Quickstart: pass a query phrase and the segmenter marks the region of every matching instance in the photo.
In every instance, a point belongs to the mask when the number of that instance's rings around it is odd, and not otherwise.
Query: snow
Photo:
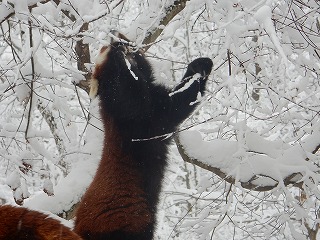
[[[10,5],[5,3],[5,1],[4,1],[0,3],[0,20],[1,22],[8,16],[12,13],[13,13],[13,7]]]
[[[254,16],[254,17],[258,22],[261,26],[262,25],[268,34],[276,48],[279,52],[282,57],[285,61],[288,61],[287,57],[282,48],[278,37],[277,36],[271,17],[272,17],[272,11],[270,7],[266,5],[265,5],[258,9]]]
[[[57,185],[53,186],[53,195],[51,196],[43,192],[38,193],[25,201],[24,206],[35,210],[39,209],[57,214],[68,210],[75,204],[79,202],[86,189],[91,182],[96,171],[100,158],[102,146],[102,141],[103,137],[102,132],[98,129],[89,125],[87,137],[89,141],[82,150],[76,153],[70,167],[72,170],[68,175],[60,180]],[[101,122],[99,120],[99,101],[97,97],[96,99],[92,100],[91,107],[91,113],[93,117],[91,121],[92,126],[101,126]]]
[[[28,207],[28,208],[37,210],[39,209],[53,213],[58,214],[67,211],[72,208],[74,204],[78,203],[92,179],[94,174],[97,167],[97,163],[88,165],[85,161],[80,161],[77,166],[73,166],[72,171],[65,178],[61,179],[57,185],[53,187],[54,191],[54,196],[49,196],[45,193],[38,193],[33,196],[25,201],[24,206]]]
[[[6,181],[6,184],[12,188],[10,189],[16,189],[21,186],[20,179],[20,174],[17,172],[15,171],[11,173],[8,177]]]
[[[185,131],[179,134],[180,141],[188,156],[208,165],[219,169],[227,176],[244,183],[249,181],[260,175],[269,177],[264,177],[254,180],[254,184],[258,186],[267,186],[275,184],[275,181],[281,181],[292,174],[297,173],[307,174],[316,170],[318,168],[306,160],[306,148],[303,148],[299,145],[291,146],[287,144],[265,140],[257,134],[252,132],[247,132],[243,143],[218,139],[214,139],[210,141],[203,141],[200,132],[196,131]]]
[[[319,7],[316,1],[298,2],[289,6],[285,0],[221,0],[215,1],[205,0],[187,1],[186,7],[167,25],[158,25],[168,8],[175,0],[123,1],[61,1],[58,6],[51,1],[43,4],[40,0],[7,0],[0,3],[1,36],[0,41],[0,81],[0,203],[15,204],[14,198],[19,199],[26,197],[23,204],[31,208],[56,214],[66,211],[80,200],[92,178],[100,158],[102,135],[97,99],[90,100],[86,93],[73,85],[84,79],[83,72],[79,71],[77,65],[79,57],[74,50],[76,42],[81,39],[89,45],[91,56],[97,56],[101,47],[110,43],[110,30],[117,29],[140,47],[145,37],[155,29],[164,30],[145,54],[154,62],[156,81],[173,87],[179,83],[188,63],[200,56],[210,57],[214,63],[214,70],[209,77],[205,100],[199,95],[196,101],[201,103],[195,112],[179,129],[181,141],[188,154],[202,163],[222,171],[224,175],[235,180],[236,184],[229,184],[211,172],[181,161],[181,157],[174,147],[170,151],[168,168],[164,181],[159,210],[157,239],[303,239],[308,234],[305,225],[311,227],[318,221],[317,210],[319,206],[319,155],[318,151],[320,135],[319,114],[320,110],[319,69]],[[248,181],[257,186],[277,186],[271,191],[259,192],[243,188]],[[51,113],[51,121],[56,125],[51,130],[44,118],[43,112]],[[291,180],[297,184],[286,186],[281,180],[296,173]],[[177,94],[198,79],[194,75],[184,87],[170,94]],[[32,22],[33,48],[29,44],[29,18]],[[138,78],[131,70],[130,58],[125,62],[133,78]],[[81,26],[89,21],[89,31],[81,32]],[[35,78],[32,79],[31,58],[34,62]],[[90,71],[95,64],[91,62],[85,64]],[[34,80],[34,90],[30,91],[30,80]],[[258,100],[252,99],[253,91],[258,95]],[[33,103],[30,107],[30,93],[33,93]],[[31,123],[26,137],[27,121]],[[103,62],[106,52],[99,59]],[[31,119],[27,116],[31,109]],[[38,105],[44,108],[39,112]],[[56,143],[57,135],[61,141]],[[62,11],[71,14],[66,16]]]
[[[18,0],[5,0],[0,3],[0,22],[4,21],[10,14],[15,13],[15,17],[16,17],[21,20],[27,20],[29,16],[29,11],[28,6],[31,6],[40,2],[42,1],[40,0],[26,0],[22,1]],[[13,5],[14,7],[14,8],[12,7]]]
[[[172,96],[178,93],[180,93],[184,91],[190,87],[195,81],[199,81],[200,77],[201,79],[201,74],[197,73],[192,76],[185,79],[183,80],[186,82],[183,87],[182,87],[177,90],[170,93],[169,96]]]
[[[131,69],[131,64],[127,58],[126,57],[125,55],[124,58],[127,68],[132,76],[135,80],[138,80],[138,78],[135,74]]]

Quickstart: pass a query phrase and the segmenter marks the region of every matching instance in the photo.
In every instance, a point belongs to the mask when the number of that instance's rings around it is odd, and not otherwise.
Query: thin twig
[[[31,117],[33,101],[33,93],[34,85],[35,73],[35,69],[33,53],[33,40],[32,29],[32,25],[31,20],[28,21],[29,25],[29,43],[31,54],[30,63],[31,61],[31,72],[30,91],[29,106],[27,124],[25,132],[25,138],[28,143],[28,133],[30,128],[31,122]]]

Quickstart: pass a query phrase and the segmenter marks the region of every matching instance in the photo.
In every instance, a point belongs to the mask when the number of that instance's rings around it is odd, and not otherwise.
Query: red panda
[[[5,206],[0,207],[0,239],[67,239],[82,239],[139,240],[149,240],[153,239],[156,220],[156,212],[161,184],[166,164],[166,157],[171,134],[177,130],[178,125],[190,115],[197,105],[199,95],[204,95],[205,86],[213,64],[209,58],[199,58],[190,63],[182,80],[176,87],[170,90],[163,86],[155,83],[152,67],[141,51],[121,35],[120,39],[101,49],[90,84],[90,97],[98,96],[100,100],[100,111],[105,130],[102,157],[94,179],[82,199],[76,213],[74,233],[67,228],[62,226],[55,220],[49,218],[44,214],[24,209]]]
[[[212,68],[212,61],[208,58],[199,58],[190,63],[180,84],[171,91],[165,87],[155,83],[152,68],[142,52],[125,39],[102,48],[92,76],[90,94],[93,98],[96,94],[100,100],[100,109],[105,131],[104,143],[102,157],[96,175],[84,196],[77,211],[74,231],[85,239],[142,240],[152,240],[154,234],[157,204],[166,162],[166,157],[170,141],[169,134],[177,130],[178,125],[189,116],[196,106],[198,96],[204,94],[206,82]]]

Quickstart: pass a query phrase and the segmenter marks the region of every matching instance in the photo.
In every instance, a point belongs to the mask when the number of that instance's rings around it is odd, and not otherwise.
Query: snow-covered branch
[[[87,92],[89,95],[89,81],[91,74],[88,70],[86,66],[86,64],[90,63],[91,61],[89,44],[83,42],[83,39],[81,39],[76,42],[75,50],[77,57],[77,64],[78,70],[82,71],[84,74],[85,80],[80,80],[77,84],[77,86],[81,88]],[[80,32],[84,32],[88,30],[89,24],[90,23],[83,23],[83,24],[80,29]]]
[[[158,25],[147,32],[146,36],[143,41],[143,44],[147,45],[144,49],[146,52],[151,45],[150,44],[156,41],[156,40],[160,35],[163,31],[165,27],[169,24],[171,20],[185,8],[186,4],[186,3],[191,0],[175,0],[172,5],[171,5],[163,10],[165,11],[162,13],[163,16],[159,21]]]
[[[243,141],[230,141],[218,139],[207,141],[202,140],[201,134],[196,131],[186,131],[175,136],[175,141],[180,154],[185,161],[196,165],[202,168],[212,172],[227,182],[234,184],[240,183],[243,188],[258,191],[267,191],[277,187],[279,183],[284,186],[291,184],[298,186],[302,186],[304,179],[312,179],[313,182],[319,182],[317,175],[320,170],[319,166],[312,160],[318,159],[315,154],[319,148],[315,139],[320,139],[320,133],[315,133],[307,137],[302,141],[292,145],[266,140],[254,132],[246,132]]]
[[[30,0],[32,1],[27,1],[19,2],[19,3],[20,4],[15,4],[9,1],[1,1],[0,4],[0,24],[7,20],[11,17],[15,15],[16,13],[21,14],[26,14],[27,17],[30,14],[23,12],[27,9],[29,9],[29,12],[34,8],[38,6],[38,3],[43,4],[44,4],[51,1],[52,0]],[[14,2],[17,3],[18,3],[18,2]]]

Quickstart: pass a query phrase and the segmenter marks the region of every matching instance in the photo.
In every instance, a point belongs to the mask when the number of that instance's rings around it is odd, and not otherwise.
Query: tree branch
[[[8,12],[7,12],[7,15],[5,17],[3,17],[3,19],[0,19],[0,24],[2,24],[4,21],[8,20],[9,18],[15,15],[14,4],[13,3],[7,3],[8,4],[7,6],[3,2],[1,2],[0,7],[4,9],[6,7],[8,8]],[[32,9],[38,6],[37,3],[36,4],[32,4],[28,6],[29,12],[31,12]],[[51,1],[51,0],[43,0],[43,1],[39,1],[39,3],[44,4]],[[8,5],[9,5],[10,7],[8,8]],[[9,9],[11,7],[11,9]]]
[[[67,11],[63,9],[61,10],[63,14],[73,22],[77,21],[76,20],[75,16],[71,14],[69,14],[71,13]],[[54,3],[58,6],[60,4],[60,0],[53,0]]]
[[[233,177],[228,175],[217,167],[212,166],[204,163],[200,160],[193,157],[188,154],[180,140],[178,134],[174,135],[174,140],[181,156],[183,160],[187,162],[209,171],[215,174],[224,180],[231,184],[235,184],[237,180]],[[240,182],[241,186],[246,189],[251,190],[258,191],[262,192],[271,190],[278,186],[279,182],[278,180],[266,175],[260,174],[255,174],[250,180],[246,182]],[[301,180],[301,173],[293,173],[282,180],[285,186],[292,184],[297,187],[301,188],[301,182],[297,183],[295,178],[299,177]],[[276,183],[275,184],[266,186],[257,185],[257,184],[253,183],[260,178],[269,179]]]
[[[29,46],[32,52],[30,60],[31,64],[31,72],[30,91],[30,95],[29,102],[30,106],[28,112],[28,116],[27,124],[25,132],[25,139],[28,143],[28,135],[31,122],[31,115],[33,104],[33,93],[34,89],[35,73],[34,55],[33,42],[32,26],[30,21],[28,21],[29,29]]]
[[[167,26],[174,17],[178,14],[185,8],[186,4],[187,1],[191,1],[189,0],[176,0],[170,7],[166,8],[165,12],[166,12],[165,16],[161,19],[159,25],[154,29],[153,29],[147,33],[147,35],[143,42],[143,44],[147,45],[144,49],[144,51],[146,51],[150,48],[151,44],[152,43],[156,41],[156,40],[162,32],[163,32],[164,28],[159,26]]]
[[[65,145],[63,140],[58,133],[57,129],[58,129],[55,119],[52,114],[46,107],[40,99],[38,99],[37,104],[36,106],[45,120],[50,129],[51,133],[53,136],[60,158],[58,164],[62,169],[64,176],[65,176],[69,173],[68,164],[64,161],[64,157],[63,156],[65,155],[66,151]]]
[[[84,44],[82,39],[76,42],[75,50],[77,55],[77,66],[79,71],[85,72],[84,76],[86,80],[81,80],[78,84],[77,82],[77,86],[89,93],[89,81],[91,74],[88,70],[85,65],[86,63],[90,63],[91,61],[90,53],[90,49],[88,44]],[[81,26],[80,31],[81,32],[88,31],[89,23],[85,23]]]

